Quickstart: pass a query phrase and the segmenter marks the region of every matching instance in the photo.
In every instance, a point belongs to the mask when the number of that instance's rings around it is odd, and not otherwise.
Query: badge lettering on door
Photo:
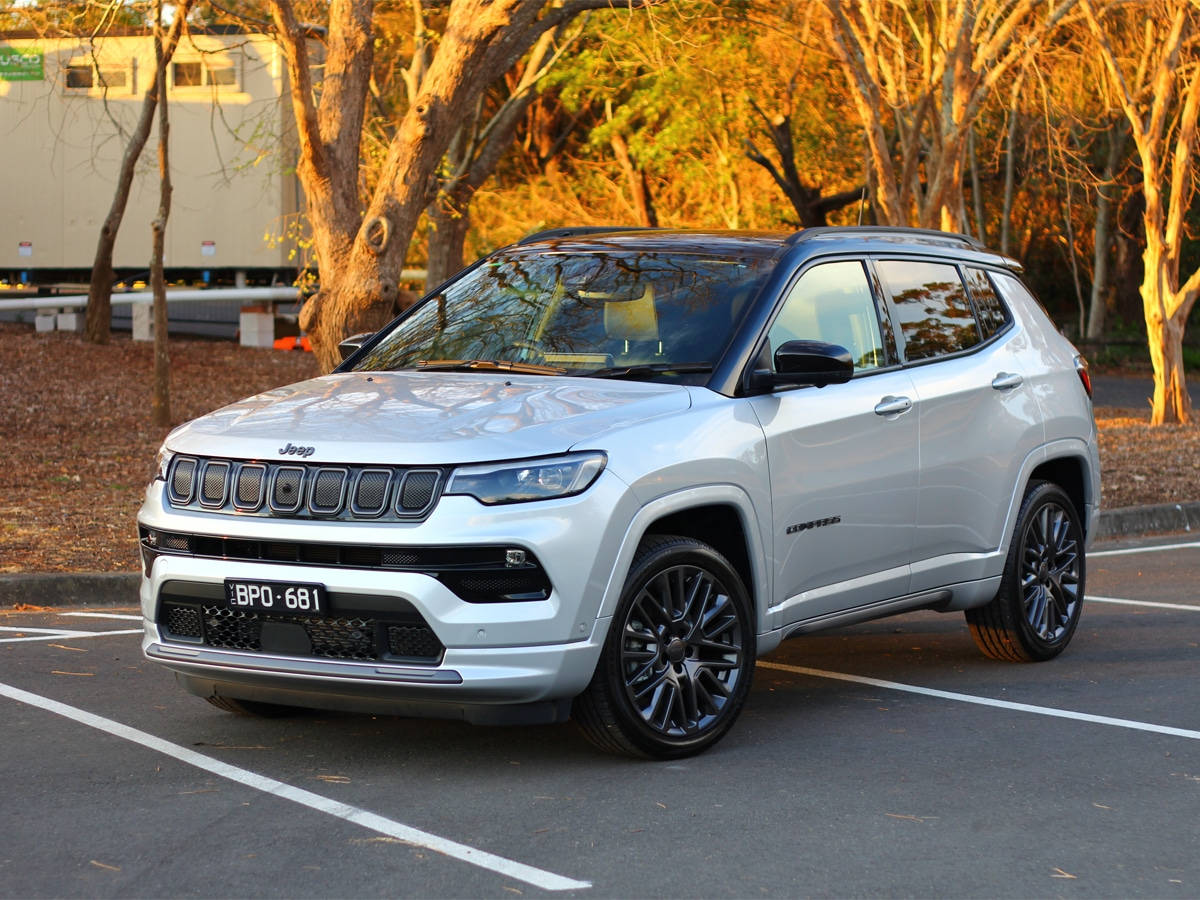
[[[786,530],[786,534],[790,534],[841,523],[841,516],[834,516],[806,522],[795,524],[788,526]]]

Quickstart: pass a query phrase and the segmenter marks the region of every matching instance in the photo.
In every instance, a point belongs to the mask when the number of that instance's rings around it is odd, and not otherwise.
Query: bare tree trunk
[[[610,139],[610,145],[619,164],[626,178],[633,204],[638,225],[645,227],[658,227],[657,215],[645,171],[636,165],[629,152],[628,145],[623,136],[615,132]]]
[[[463,268],[465,241],[470,229],[470,197],[463,201],[444,194],[425,211],[433,228],[429,237],[426,282],[427,289],[431,290],[452,276]]]
[[[160,180],[160,201],[157,215],[152,224],[151,284],[153,293],[154,361],[152,400],[152,424],[162,427],[170,424],[169,364],[168,345],[168,320],[164,273],[164,255],[165,233],[171,203],[172,187],[169,168],[168,144],[169,134],[168,107],[165,78],[157,78],[157,104],[159,116],[158,164]],[[155,43],[156,65],[159,72],[163,72],[162,11],[162,0],[156,0]]]
[[[1172,315],[1168,314],[1169,288],[1164,282],[1167,275],[1164,256],[1164,249],[1155,236],[1147,233],[1147,246],[1144,256],[1145,273],[1141,289],[1149,349],[1154,375],[1154,392],[1151,405],[1151,425],[1178,423],[1187,424],[1193,421],[1190,397],[1186,385],[1182,348],[1182,342],[1190,303]]]
[[[108,343],[111,327],[111,291],[115,276],[112,261],[115,244],[128,201],[137,162],[150,135],[159,94],[159,84],[164,78],[165,69],[173,54],[185,26],[186,19],[194,0],[180,0],[175,9],[175,17],[162,45],[162,53],[150,78],[137,124],[131,136],[122,160],[112,204],[101,228],[89,284],[89,296],[85,319],[85,338],[92,343]]]
[[[1125,151],[1127,129],[1119,122],[1114,122],[1107,132],[1108,149],[1103,176],[1097,188],[1096,218],[1094,236],[1093,278],[1086,335],[1089,340],[1098,340],[1103,337],[1105,328],[1106,306],[1109,282],[1108,274],[1111,245],[1111,225],[1113,208],[1120,198],[1116,192],[1116,172]]]

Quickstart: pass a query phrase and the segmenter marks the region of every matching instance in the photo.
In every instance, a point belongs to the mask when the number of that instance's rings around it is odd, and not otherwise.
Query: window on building
[[[88,89],[93,86],[94,78],[94,70],[91,63],[70,63],[66,69],[66,79],[65,84],[68,89]]]
[[[212,54],[202,59],[177,61],[172,63],[172,84],[175,89],[209,88],[236,88],[238,84],[238,70],[226,54]]]

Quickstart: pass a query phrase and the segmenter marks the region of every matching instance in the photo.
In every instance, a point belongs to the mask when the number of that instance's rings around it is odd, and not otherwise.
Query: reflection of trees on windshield
[[[975,345],[980,339],[979,331],[962,283],[954,267],[928,263],[881,261],[876,265],[890,289],[905,341],[905,356],[911,360],[924,359],[956,352]]]
[[[767,257],[713,258],[696,254],[658,251],[528,252],[514,251],[486,262],[416,309],[356,367],[362,371],[412,367],[423,361],[462,359],[549,361],[568,369],[591,370],[619,362],[715,363],[731,333],[732,319],[754,292],[771,265]]]

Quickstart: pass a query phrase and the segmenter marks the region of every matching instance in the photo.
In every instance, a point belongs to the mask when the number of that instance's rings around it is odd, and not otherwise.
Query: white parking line
[[[53,629],[28,627],[0,626],[0,632],[15,633],[23,636],[10,638],[0,638],[0,643],[32,642],[69,639],[75,640],[107,636],[122,635],[142,634],[144,629],[112,630],[95,632],[66,629]]]
[[[1200,606],[1159,602],[1130,600],[1121,598],[1115,598],[1085,595],[1085,602],[1094,602],[1169,609],[1193,612],[1200,612]]]
[[[854,683],[937,698],[1009,710],[1129,729],[1191,739],[1200,740],[1200,731],[1170,727],[1136,721],[1076,712],[945,691],[866,677],[759,660],[756,667],[783,671],[796,674]]]
[[[83,617],[112,619],[136,621],[141,621],[143,617],[141,615],[86,612],[68,612],[59,614],[64,617]]]
[[[590,889],[591,882],[575,880],[517,862],[428,833],[367,811],[229,764],[123,724],[0,682],[0,695],[64,717],[163,754],[207,772],[277,797],[288,800],[412,845],[445,855],[549,891]]]
[[[1088,559],[1112,556],[1128,555],[1142,553],[1160,552],[1184,549],[1200,548],[1200,542],[1187,542],[1183,543],[1100,551],[1090,551],[1086,554]]]

